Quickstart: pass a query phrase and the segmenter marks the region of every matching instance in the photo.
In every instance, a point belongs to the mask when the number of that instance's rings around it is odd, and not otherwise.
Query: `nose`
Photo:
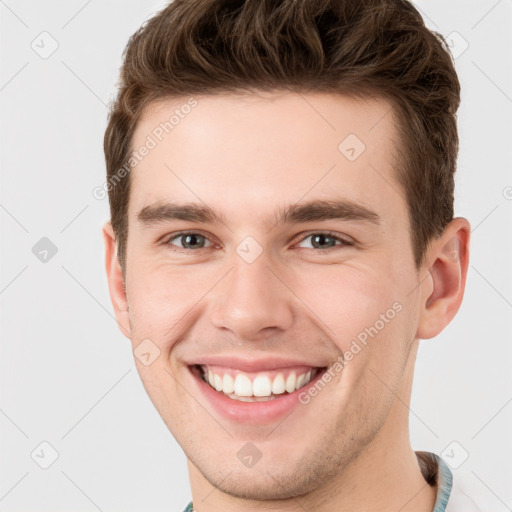
[[[232,269],[217,288],[214,299],[215,305],[213,309],[211,319],[214,326],[220,329],[226,329],[232,332],[237,339],[252,340],[269,336],[275,330],[288,330],[293,323],[293,306],[291,302],[293,295],[287,287],[285,277],[280,275],[279,268],[273,268],[264,252],[252,263],[245,262],[238,254],[234,254]]]

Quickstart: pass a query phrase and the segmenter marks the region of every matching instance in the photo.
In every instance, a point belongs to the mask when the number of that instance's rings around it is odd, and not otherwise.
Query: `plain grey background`
[[[0,507],[2,511],[181,511],[191,498],[185,456],[153,407],[138,378],[129,342],[116,327],[108,294],[101,227],[109,215],[107,199],[95,199],[93,190],[105,182],[103,142],[108,102],[113,98],[122,52],[130,35],[149,17],[164,6],[164,2],[133,0],[62,0],[50,2],[0,0],[1,32],[1,171],[0,221],[2,230],[0,290],[1,312],[1,458]],[[512,451],[512,390],[510,372],[512,345],[512,176],[510,170],[512,139],[511,0],[459,1],[416,1],[429,27],[441,32],[451,42],[462,87],[462,105],[459,112],[460,151],[457,180],[456,214],[467,217],[472,225],[471,259],[465,298],[457,317],[438,338],[421,342],[411,405],[411,436],[413,448],[442,454],[483,512],[511,511]]]

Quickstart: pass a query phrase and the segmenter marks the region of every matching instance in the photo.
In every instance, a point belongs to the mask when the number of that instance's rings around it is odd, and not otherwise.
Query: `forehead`
[[[346,197],[385,210],[400,201],[401,195],[394,171],[396,166],[395,151],[398,139],[393,111],[389,103],[381,99],[365,100],[330,94],[301,94],[284,92],[171,98],[152,104],[140,119],[132,141],[132,150],[144,155],[132,170],[129,209],[131,216],[147,204],[164,200],[185,200],[215,205],[224,212],[250,215],[262,214],[264,205],[296,202],[303,199]]]

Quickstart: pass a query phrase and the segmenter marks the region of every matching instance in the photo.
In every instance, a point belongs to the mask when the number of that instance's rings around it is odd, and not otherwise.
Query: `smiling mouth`
[[[248,402],[261,402],[273,400],[293,393],[304,387],[317,376],[327,370],[327,367],[301,367],[251,373],[225,367],[195,364],[191,366],[192,372],[214,390],[233,400]]]

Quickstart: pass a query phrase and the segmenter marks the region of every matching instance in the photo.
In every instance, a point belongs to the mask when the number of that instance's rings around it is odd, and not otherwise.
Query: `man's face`
[[[394,173],[397,133],[389,103],[380,100],[364,101],[331,95],[280,94],[196,97],[197,103],[133,170],[128,223],[126,294],[129,311],[129,331],[134,349],[150,354],[135,359],[142,381],[157,410],[195,467],[210,483],[231,494],[261,499],[301,495],[329,479],[364,452],[373,450],[406,430],[407,408],[398,405],[396,396],[407,392],[413,360],[419,308],[418,275],[414,264],[406,200]],[[163,101],[145,113],[134,134],[133,149],[143,146],[152,132],[186,102],[187,98]],[[247,403],[227,396],[200,379],[201,369],[211,370],[229,391],[230,377],[240,394],[276,391],[271,400]],[[155,222],[154,208],[187,203],[209,208],[223,220],[173,218],[164,207]],[[302,216],[286,210],[316,201],[344,203],[337,215]],[[314,380],[292,393],[279,391],[298,386],[290,375],[311,371]],[[331,367],[331,381],[322,380],[322,370]],[[304,393],[316,384],[317,394]]]

